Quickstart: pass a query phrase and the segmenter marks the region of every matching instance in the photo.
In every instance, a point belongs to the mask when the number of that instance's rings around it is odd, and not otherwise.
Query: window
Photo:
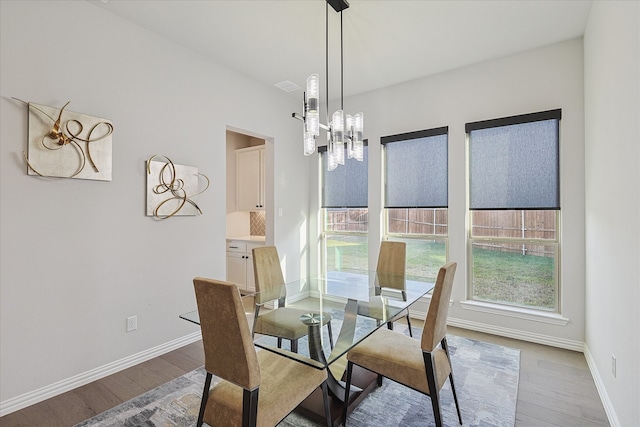
[[[326,147],[321,147],[320,151],[322,159],[322,204],[324,219],[322,238],[322,267],[325,274],[332,271],[347,272],[368,271],[368,148],[365,140],[363,162],[345,158],[345,165],[339,166],[333,171],[327,171],[327,162]]]
[[[559,249],[558,230],[560,202],[559,185],[559,124],[561,109],[543,112],[466,124],[469,147],[470,266],[470,295],[472,300],[557,312],[559,306],[558,253]]]
[[[432,129],[384,137],[381,140],[385,153],[384,170],[385,183],[384,196],[386,239],[396,241],[404,241],[407,245],[407,274],[415,280],[435,281],[439,267],[446,263],[447,255],[448,215],[448,127]]]

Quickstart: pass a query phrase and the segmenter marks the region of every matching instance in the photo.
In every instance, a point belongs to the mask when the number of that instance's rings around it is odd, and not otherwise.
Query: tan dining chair
[[[384,283],[384,287],[395,288],[402,291],[405,285],[406,267],[406,242],[382,241],[380,247],[376,270],[380,279],[388,278]],[[405,316],[409,333],[412,338],[413,335],[408,308],[394,316],[387,324],[389,329],[393,329],[393,322]]]
[[[259,293],[255,297],[255,304],[254,324],[252,329],[253,333],[277,337],[279,349],[282,345],[282,339],[290,340],[291,351],[298,353],[298,340],[308,334],[308,326],[300,321],[300,317],[309,314],[309,310],[304,310],[285,307],[286,294],[280,293],[285,283],[280,264],[279,255],[275,246],[266,246],[253,249],[253,259],[256,291]],[[327,325],[330,346],[333,350],[333,339],[331,325],[331,315],[327,312],[322,312],[322,326]],[[262,310],[265,304],[278,299],[278,310]],[[272,289],[279,293],[271,293]]]
[[[452,261],[440,268],[431,299],[421,339],[417,340],[395,331],[381,328],[350,350],[347,354],[346,390],[350,389],[353,364],[357,365],[378,374],[378,385],[382,385],[382,378],[385,377],[430,396],[436,426],[442,426],[439,392],[448,377],[450,382],[460,425],[462,421],[455,388],[451,363],[446,337],[448,308],[457,264]],[[346,427],[348,407],[348,394],[347,394],[343,411],[343,420]]]
[[[206,378],[197,426],[205,422],[212,427],[246,427],[251,426],[274,427],[318,387],[322,388],[327,426],[331,426],[326,369],[319,369],[265,350],[256,351],[253,342],[237,285],[226,282],[203,278],[194,278],[194,285],[201,327],[205,358]],[[213,375],[221,379],[211,388]]]
[[[395,289],[401,292],[405,290],[406,262],[406,243],[402,242],[388,241],[382,241],[380,247],[376,269],[377,285],[389,289]],[[377,319],[386,319],[385,307],[380,300],[377,304],[372,300],[368,302],[360,302],[358,308],[358,313],[362,315],[373,317]],[[395,315],[391,318],[387,320],[388,329],[393,329],[393,323],[405,316],[410,336],[413,337],[413,333],[408,309],[405,309]]]

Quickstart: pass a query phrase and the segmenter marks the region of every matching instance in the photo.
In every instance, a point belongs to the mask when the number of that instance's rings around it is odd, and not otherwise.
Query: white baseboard
[[[582,352],[584,351],[584,343],[580,341],[571,340],[545,335],[518,330],[507,328],[476,322],[449,317],[447,321],[448,325],[485,333],[541,344]],[[426,318],[426,312],[410,310],[410,316],[424,321]]]
[[[459,319],[449,318],[447,324],[452,326],[521,340],[576,351],[582,352],[585,356],[590,372],[593,378],[599,395],[606,413],[608,420],[612,427],[621,427],[621,425],[596,365],[587,345],[582,342],[526,332]],[[411,317],[425,321],[427,313],[418,311],[410,310]]]
[[[575,351],[584,352],[584,342],[535,333],[508,328],[460,319],[453,318],[449,318],[447,323],[452,326],[458,327],[505,337],[546,345]]]
[[[41,388],[4,401],[0,402],[0,417],[71,390],[87,384],[146,361],[187,345],[201,339],[201,332],[198,331],[191,334],[132,355],[108,364],[74,376]]]
[[[617,414],[606,390],[604,383],[588,346],[585,344],[584,353],[588,366],[593,378],[599,395],[606,413],[608,420],[612,427],[621,427],[621,424],[617,416]]]

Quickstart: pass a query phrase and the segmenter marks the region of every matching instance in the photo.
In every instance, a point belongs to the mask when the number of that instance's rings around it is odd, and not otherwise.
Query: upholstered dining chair
[[[436,426],[442,426],[439,391],[449,377],[460,425],[462,421],[455,388],[452,369],[446,337],[447,328],[446,323],[450,298],[457,264],[452,261],[440,268],[436,281],[420,341],[394,331],[381,328],[350,350],[347,354],[346,390],[350,389],[353,364],[357,365],[378,374],[378,385],[381,385],[383,376],[430,396]],[[343,419],[345,426],[347,421],[348,397],[345,397]]]
[[[388,288],[396,289],[401,292],[405,289],[406,253],[406,243],[402,242],[386,241],[382,241],[380,247],[376,270],[379,285]],[[358,308],[358,313],[367,316],[372,316],[378,319],[382,319],[386,317],[384,313],[385,309],[381,302],[377,305],[370,301],[366,303],[360,302]],[[405,316],[410,336],[413,337],[413,335],[408,308],[398,313],[392,318],[387,320],[388,329],[393,329],[393,323]]]
[[[291,340],[291,351],[298,353],[298,340],[308,334],[308,326],[300,322],[300,316],[309,314],[307,310],[284,307],[286,295],[281,293],[275,294],[268,291],[273,290],[280,290],[285,283],[280,265],[279,255],[275,246],[265,246],[252,249],[256,290],[258,293],[255,297],[255,307],[254,324],[252,329],[253,333],[277,337],[279,349],[282,345],[282,339]],[[326,325],[328,329],[329,340],[331,349],[333,349],[333,339],[331,325],[331,315],[327,312],[322,312],[322,326]],[[267,303],[278,299],[278,309],[261,312],[261,308]]]
[[[202,278],[194,278],[194,285],[201,326],[205,358],[206,378],[197,426],[204,422],[213,427],[226,426],[240,427],[255,426],[270,427],[275,426],[318,387],[322,388],[327,426],[331,425],[330,418],[326,369],[319,369],[265,350],[256,351],[253,342],[237,285],[231,283]],[[211,383],[213,375],[221,378],[212,388]]]
[[[384,282],[385,287],[396,288],[400,290],[404,290],[404,281],[406,273],[406,242],[382,241],[380,247],[376,270],[380,279],[388,279]],[[405,316],[406,318],[409,333],[412,338],[413,336],[408,308],[399,313],[387,323],[389,329],[393,329],[393,322]]]

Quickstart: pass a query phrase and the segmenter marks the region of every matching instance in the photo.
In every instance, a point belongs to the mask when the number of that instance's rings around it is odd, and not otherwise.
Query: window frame
[[[396,143],[404,141],[435,136],[446,135],[447,139],[447,195],[449,190],[448,180],[449,142],[449,130],[448,126],[444,126],[420,131],[416,131],[382,137],[381,142],[382,151],[381,155],[382,161],[381,167],[382,183],[381,191],[382,195],[383,225],[383,240],[396,241],[400,240],[431,241],[440,242],[444,244],[445,252],[445,263],[449,258],[449,212],[448,201],[446,206],[420,207],[386,207],[387,169],[387,156],[386,145],[389,143]],[[389,217],[391,209],[395,210],[400,209],[430,209],[434,211],[434,228],[438,226],[435,224],[436,214],[436,210],[445,209],[447,213],[446,234],[426,233],[398,233],[390,231],[389,223],[390,219]]]
[[[323,146],[318,149],[320,156],[319,166],[320,164],[320,211],[321,215],[320,226],[320,251],[319,255],[320,263],[320,271],[325,276],[327,272],[327,235],[345,236],[364,237],[366,242],[369,232],[369,221],[367,221],[367,231],[333,231],[327,230],[327,224],[328,210],[338,210],[343,209],[348,210],[352,209],[357,210],[365,210],[369,216],[368,198],[367,194],[367,206],[339,207],[324,207],[323,198],[324,200],[324,178],[325,174],[334,172],[328,171],[324,168],[324,162],[322,156],[327,150],[327,146]],[[364,140],[365,150],[368,150],[368,140]],[[345,161],[356,161],[352,159],[348,160],[345,154]],[[368,161],[368,155],[365,155],[365,161]],[[339,165],[338,168],[346,166]],[[368,194],[368,181],[367,183],[367,192]],[[369,166],[367,162],[367,171]]]
[[[491,312],[492,308],[529,314],[556,317],[561,318],[562,299],[561,264],[562,255],[561,232],[562,213],[561,208],[561,177],[560,170],[562,162],[560,146],[561,142],[561,109],[540,112],[507,117],[465,124],[466,156],[467,216],[467,284],[466,289],[467,295],[463,307],[468,308],[472,305],[483,306],[488,308],[487,312]],[[558,198],[558,206],[554,209],[541,209],[555,211],[555,235],[553,239],[514,237],[473,236],[473,211],[516,211],[525,212],[539,210],[518,208],[510,209],[471,209],[471,131],[488,128],[530,123],[550,119],[557,119],[557,152],[558,170],[557,174]],[[549,246],[554,248],[554,270],[553,274],[554,286],[554,307],[550,309],[525,305],[504,301],[488,301],[475,298],[474,277],[474,263],[473,250],[476,243],[520,245]]]

